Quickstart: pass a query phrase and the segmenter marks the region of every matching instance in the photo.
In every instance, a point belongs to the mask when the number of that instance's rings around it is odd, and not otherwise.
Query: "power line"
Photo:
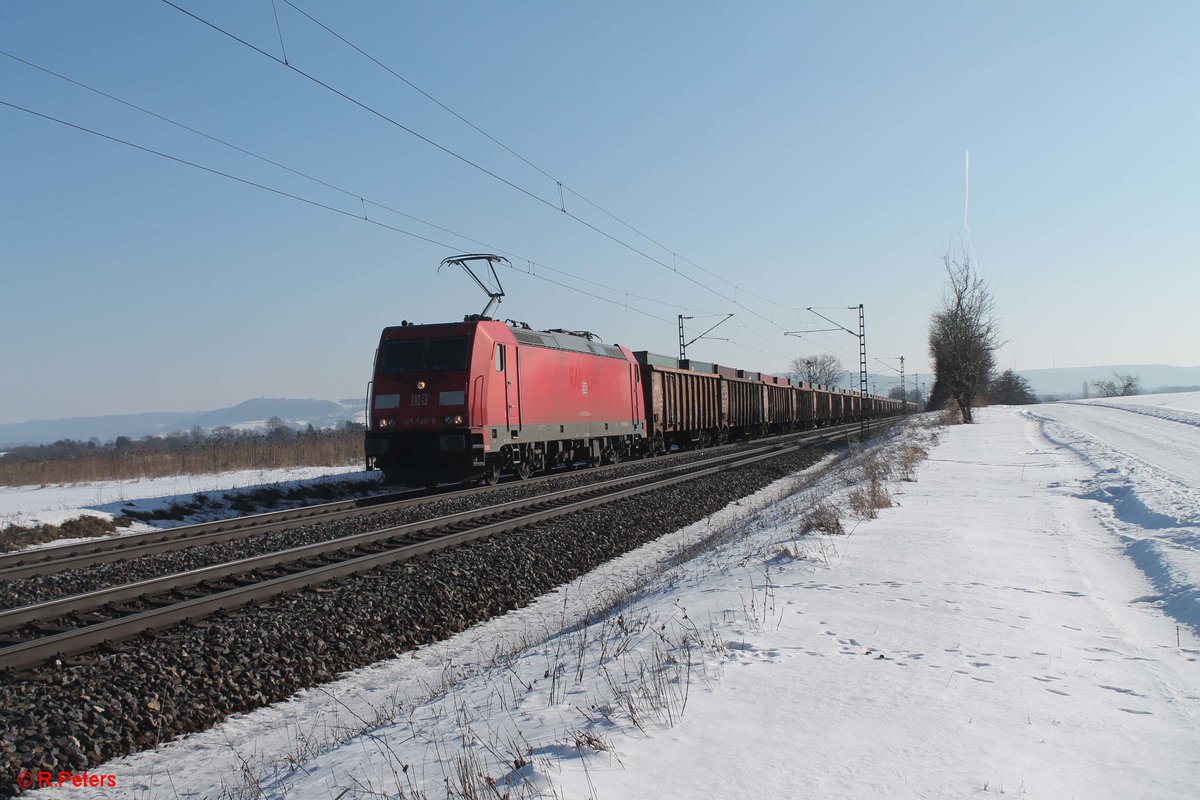
[[[85,133],[212,174],[225,178],[347,217],[365,222],[447,249],[456,249],[453,245],[414,233],[380,221],[363,216],[213,168],[83,126],[0,99],[0,105]],[[653,314],[628,303],[628,299],[623,303],[538,274],[531,270],[527,272],[508,265],[514,271],[595,299],[625,308],[665,324],[670,324],[670,319]],[[626,296],[669,305],[673,308],[682,308],[655,299],[641,296],[572,275],[575,278]],[[788,357],[782,354],[753,347],[730,340],[728,343],[740,348],[762,353],[767,355]],[[569,275],[564,271],[538,264],[542,268]]]
[[[453,245],[428,237],[367,217],[247,179],[114,136],[0,99],[0,105],[85,133],[212,174],[347,217],[365,222],[450,250],[457,249]],[[532,271],[524,272],[513,267],[514,271],[608,303],[626,308],[660,322],[669,324],[671,320],[648,312],[635,306],[624,303],[551,279]],[[633,295],[611,287],[603,287],[613,292]],[[556,272],[568,274],[561,270],[549,268]]]
[[[5,102],[4,105],[104,138],[205,171],[311,205],[346,216],[351,216],[394,231],[413,238],[450,249],[457,249],[444,242],[369,218],[366,212],[366,204],[370,202],[374,206],[451,235],[512,256],[516,259],[526,261],[530,266],[529,274],[548,283],[597,299],[630,309],[661,322],[669,322],[669,320],[649,313],[629,303],[630,297],[647,302],[672,308],[681,307],[669,302],[615,288],[523,257],[448,228],[443,227],[374,200],[369,200],[362,195],[289,166],[182,123],[121,98],[7,52],[0,51],[0,54],[33,68],[141,112],[237,151],[346,195],[351,198],[358,199],[363,207],[362,216],[322,203],[269,186],[218,170],[112,136],[10,103]],[[169,5],[215,29],[244,45],[316,82],[320,85],[377,114],[379,113],[328,85],[287,63],[286,59],[282,62],[270,54],[227,32],[166,0]],[[559,281],[552,280],[533,271],[535,267],[563,275],[624,297],[624,302],[616,301]],[[678,270],[599,229],[584,220],[579,219],[582,224],[664,267]],[[747,310],[766,321],[779,327],[776,323],[733,299],[729,298],[687,275],[679,272],[682,277]],[[622,220],[568,187],[571,192],[641,235],[645,235]],[[789,355],[752,347],[736,342],[731,342],[734,346],[787,359]],[[449,150],[380,114],[397,126],[444,150]],[[748,324],[741,327],[769,345],[769,341]],[[544,204],[552,205],[532,194]],[[578,219],[573,215],[568,212],[568,216]],[[466,161],[477,167],[473,162]],[[731,283],[737,289],[741,288]],[[747,290],[741,290],[754,295]],[[689,261],[699,268],[704,269]]]
[[[312,75],[258,47],[209,21],[177,5],[169,0],[160,0],[165,4],[269,59],[295,72],[305,78],[434,147],[537,201],[556,209],[553,204],[534,193],[510,181],[452,150],[408,127],[389,116]]]
[[[565,190],[639,236],[654,244],[666,252],[732,287],[773,305],[797,311],[801,309],[780,303],[743,287],[681,255],[673,249],[589,198],[509,146],[398,72],[298,6],[291,0],[283,0],[287,5],[335,38],[423,96],[499,147],[548,179],[554,181],[561,190]]]
[[[283,2],[358,53],[458,119],[509,153],[549,179],[558,182],[555,177],[508,146],[403,76],[312,16],[289,0],[283,0]]]
[[[528,258],[454,230],[444,227],[380,202],[277,161],[134,103],[5,51],[0,50],[0,54],[13,60],[187,131],[343,194],[348,197],[398,215],[480,246],[506,255],[540,269],[552,271],[613,292],[675,309],[680,309],[679,304],[618,289]],[[669,322],[666,318],[654,318]]]
[[[740,290],[757,297],[761,296],[732,284],[735,290],[733,298],[726,295],[631,244],[613,235],[573,213],[524,188],[407,126],[378,110],[291,64],[286,62],[213,23],[181,7],[170,0],[162,0],[163,3],[280,65],[285,67],[417,138],[546,206],[559,211],[584,226],[617,244],[671,271],[701,288],[714,294],[783,331],[783,327],[754,309],[743,304],[736,299],[736,292]]]

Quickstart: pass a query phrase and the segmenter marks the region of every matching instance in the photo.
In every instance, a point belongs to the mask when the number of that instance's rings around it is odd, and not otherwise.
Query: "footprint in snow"
[[[1120,710],[1130,714],[1141,715],[1153,715],[1153,712],[1142,710],[1133,709],[1125,708],[1120,708]]]
[[[1071,696],[1068,692],[1051,688],[1047,688],[1046,691],[1062,696]]]
[[[1127,695],[1143,698],[1147,696],[1132,689],[1107,685],[1099,685],[1099,688]]]

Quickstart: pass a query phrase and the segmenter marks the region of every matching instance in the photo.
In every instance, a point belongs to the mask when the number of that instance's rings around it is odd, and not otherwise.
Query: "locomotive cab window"
[[[443,337],[443,338],[394,340],[383,343],[380,373],[394,374],[420,372],[467,370],[469,355],[469,337]]]
[[[463,337],[430,339],[426,359],[426,369],[430,371],[442,371],[463,370],[467,369],[469,356],[468,337]]]

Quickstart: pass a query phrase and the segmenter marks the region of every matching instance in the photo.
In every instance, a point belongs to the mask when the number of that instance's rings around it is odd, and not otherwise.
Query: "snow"
[[[976,425],[937,429],[911,428],[904,436],[930,448],[913,481],[888,484],[895,505],[871,520],[850,517],[845,501],[856,466],[828,460],[798,481],[787,478],[714,516],[620,558],[518,611],[191,737],[91,770],[116,773],[119,787],[107,796],[215,796],[253,773],[262,796],[322,799],[378,796],[470,796],[463,785],[478,781],[476,796],[596,798],[725,797],[1185,797],[1200,783],[1200,650],[1195,617],[1199,427],[1144,413],[1075,403],[981,410]],[[801,534],[804,514],[818,501],[839,504],[848,535]],[[720,540],[693,558],[687,546],[708,536]]]
[[[58,524],[86,513],[111,518],[126,508],[148,511],[194,500],[196,494],[217,493],[233,489],[269,485],[287,488],[329,476],[344,478],[365,478],[375,473],[363,473],[358,465],[337,467],[304,467],[281,469],[242,470],[233,472],[39,486],[0,486],[0,528],[10,524],[32,525],[43,523]],[[168,524],[185,524],[188,520],[179,520]]]
[[[1186,424],[1200,426],[1200,392],[1186,392],[1182,393],[1133,396],[1074,401],[1087,406],[1102,407],[1169,420]]]

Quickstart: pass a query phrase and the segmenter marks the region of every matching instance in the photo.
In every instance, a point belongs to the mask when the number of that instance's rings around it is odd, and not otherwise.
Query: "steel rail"
[[[497,486],[450,487],[432,491],[416,489],[261,513],[132,534],[128,534],[0,555],[0,581],[13,580],[91,565],[226,541],[278,530],[286,530],[299,524],[306,525],[395,510],[447,498],[454,498],[495,491],[512,486],[511,481]],[[527,485],[557,477],[562,473],[551,473],[520,482]]]
[[[360,513],[365,509],[376,510],[407,502],[434,497],[429,495],[395,501],[386,499],[413,492],[405,491],[266,512],[137,533],[126,534],[81,542],[74,542],[37,549],[0,554],[0,580],[10,580],[32,574],[43,574],[52,570],[36,571],[40,565],[60,563],[77,556],[114,553],[116,558],[125,558],[131,550],[144,546],[164,545],[168,548],[174,545],[190,546],[195,543],[205,543],[198,540],[204,533],[225,534],[227,538],[268,530],[286,524],[319,522],[325,519],[336,519],[339,512]],[[96,562],[113,559],[95,558]]]
[[[105,643],[125,640],[146,632],[166,629],[186,620],[193,620],[324,582],[465,543],[693,479],[797,451],[815,443],[842,438],[845,432],[830,428],[793,443],[773,442],[755,452],[726,455],[699,464],[677,465],[657,473],[635,475],[554,493],[560,501],[584,494],[581,499],[551,505],[546,495],[397,527],[318,544],[337,546],[342,552],[406,535],[429,534],[434,528],[458,525],[512,511],[521,506],[533,508],[527,513],[421,541],[403,543],[378,553],[371,553],[191,599],[10,645],[0,650],[0,669],[15,670],[31,667],[50,658],[78,654]],[[4,612],[8,621],[25,618],[27,622],[46,620],[48,611],[56,617],[106,606],[117,596],[146,597],[151,583],[169,592],[200,584],[205,578],[196,575],[225,567],[225,578],[246,575],[249,570],[280,566],[277,552],[274,565],[264,556],[45,603]],[[288,564],[314,557],[313,545],[286,551]],[[168,583],[183,576],[197,579],[185,586]],[[248,567],[249,562],[259,563],[259,567]],[[108,601],[99,596],[108,593]]]
[[[483,486],[439,491],[432,494],[416,490],[308,506],[145,532],[0,555],[0,581],[10,581],[38,575],[44,575],[104,563],[228,541],[268,532],[288,529],[300,524],[307,525],[396,510],[441,499],[462,497],[491,492],[514,485],[506,482],[503,486]],[[784,441],[816,433],[849,430],[852,425],[787,434],[774,441]],[[517,484],[527,485],[558,477],[554,472]],[[413,492],[417,495],[392,500],[386,499]]]
[[[616,478],[582,487],[577,487],[376,530],[346,536],[135,582],[15,608],[0,611],[0,633],[6,633],[31,623],[44,622],[73,613],[81,613],[147,596],[186,588],[252,572],[276,568],[289,563],[370,546],[382,541],[507,514],[521,509],[560,502],[564,499],[594,492],[606,492],[615,487],[652,479],[657,475],[687,472],[690,465],[673,465],[654,472]],[[710,464],[738,459],[745,453],[723,455],[699,463]],[[773,443],[770,447],[787,447]]]

